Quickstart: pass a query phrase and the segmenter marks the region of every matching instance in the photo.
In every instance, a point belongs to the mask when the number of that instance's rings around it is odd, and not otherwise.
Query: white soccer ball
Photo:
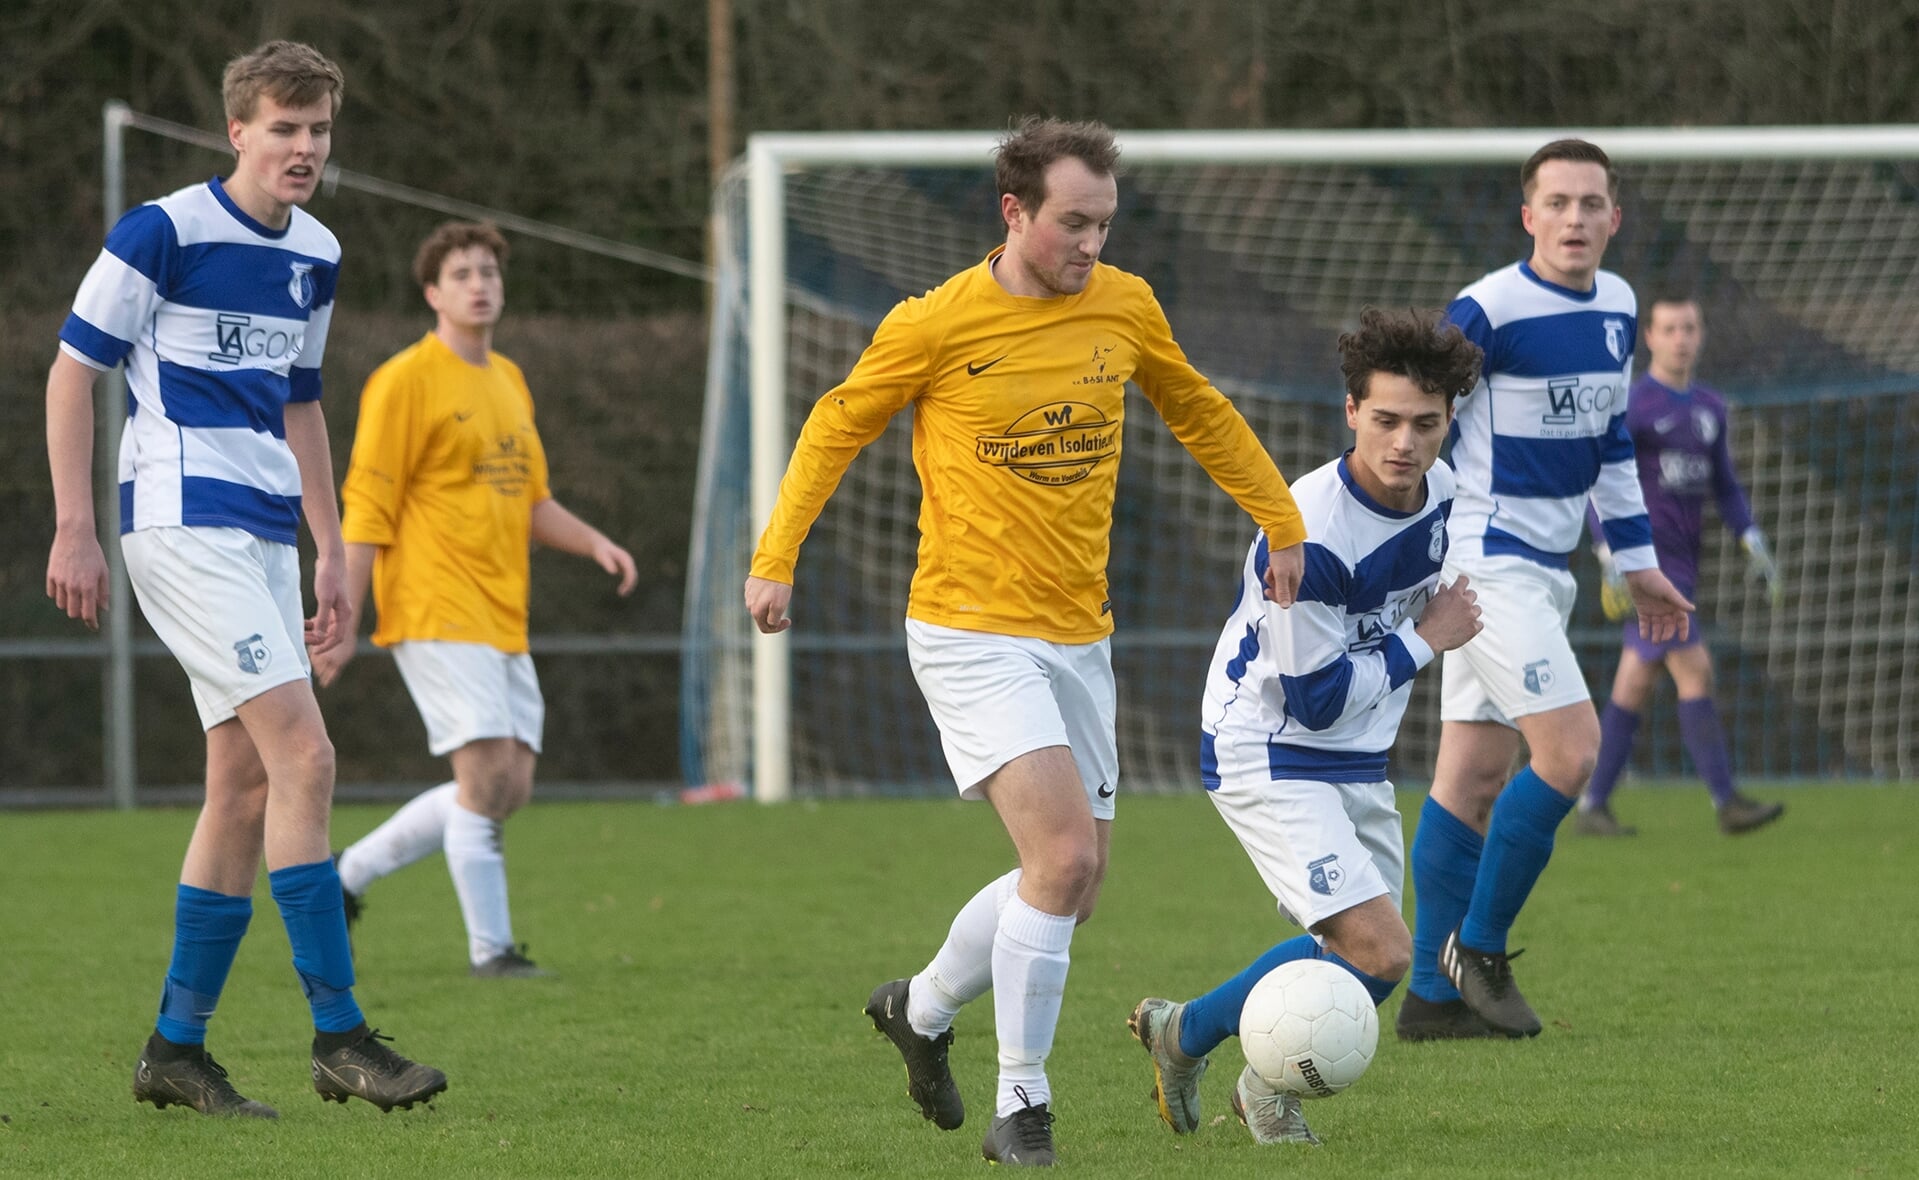
[[[1347,1088],[1362,1076],[1375,1054],[1379,1031],[1378,1016],[1369,992],[1349,971],[1324,960],[1296,960],[1280,965],[1256,984],[1241,1011],[1240,1042],[1248,1063],[1269,1085],[1302,1098],[1329,1097]]]

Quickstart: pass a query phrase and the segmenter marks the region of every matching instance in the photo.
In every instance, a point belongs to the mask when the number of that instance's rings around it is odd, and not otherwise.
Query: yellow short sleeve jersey
[[[486,367],[471,365],[431,333],[387,361],[369,377],[362,396],[351,461],[343,489],[343,540],[381,547],[373,566],[373,593],[379,620],[372,640],[383,646],[410,640],[438,640],[484,644],[512,654],[526,651],[532,506],[550,496],[546,458],[535,426],[532,399],[520,368],[493,352]]]
[[[1162,309],[1145,280],[1101,263],[1077,296],[1026,299],[1005,292],[991,273],[997,251],[923,297],[907,299],[891,310],[846,381],[818,400],[799,437],[750,571],[757,576],[791,583],[800,544],[858,450],[878,437],[895,412],[913,405],[913,458],[923,488],[918,559],[906,613],[915,620],[962,629],[1077,643],[1097,641],[1113,630],[1106,578],[1127,383],[1132,380],[1216,482],[1265,530],[1274,548],[1301,542],[1306,534],[1289,490],[1263,445],[1229,400],[1192,367],[1173,338]]]

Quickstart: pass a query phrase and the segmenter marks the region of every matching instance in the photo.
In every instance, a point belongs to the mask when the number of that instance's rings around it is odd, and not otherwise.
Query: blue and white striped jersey
[[[1380,505],[1353,482],[1344,456],[1295,481],[1292,490],[1307,529],[1304,575],[1295,605],[1284,611],[1262,597],[1269,552],[1263,535],[1256,539],[1241,569],[1237,602],[1222,631],[1211,664],[1202,711],[1201,776],[1207,789],[1249,776],[1334,782],[1384,782],[1388,755],[1410,696],[1412,678],[1435,654],[1413,629],[1419,614],[1435,592],[1447,549],[1447,523],[1454,506],[1454,472],[1442,461],[1427,474],[1425,505],[1415,513],[1399,513]]]
[[[1598,271],[1593,289],[1582,293],[1545,281],[1523,262],[1492,272],[1464,289],[1445,314],[1485,351],[1482,378],[1472,395],[1461,400],[1452,429],[1451,461],[1458,477],[1458,503],[1451,534],[1459,555],[1514,555],[1560,570],[1579,542],[1590,497],[1621,571],[1656,567],[1649,522],[1638,482],[1626,411],[1636,335],[1636,299],[1630,286],[1612,272]]]
[[[118,460],[123,532],[168,525],[236,527],[268,540],[295,544],[300,517],[300,474],[285,437],[284,406],[320,397],[320,366],[334,299],[341,248],[332,233],[298,207],[285,230],[269,230],[237,208],[216,178],[140,206],[119,220],[83,281],[60,335],[62,351],[96,370],[127,362],[128,418]]]

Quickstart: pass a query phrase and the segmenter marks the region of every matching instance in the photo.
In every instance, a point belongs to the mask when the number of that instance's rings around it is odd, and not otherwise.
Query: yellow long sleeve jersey
[[[469,364],[432,333],[394,356],[372,374],[363,390],[350,467],[342,489],[344,541],[380,546],[373,568],[373,591],[379,619],[372,640],[383,646],[414,639],[482,643],[508,653],[526,652],[531,515],[534,505],[549,497],[547,462],[535,425],[531,394],[517,364],[494,352],[485,367]]]
[[[1113,630],[1106,579],[1127,380],[1134,382],[1205,471],[1261,526],[1276,549],[1304,540],[1306,532],[1287,485],[1258,438],[1229,400],[1188,363],[1146,281],[1101,263],[1078,295],[1050,298],[1015,297],[999,286],[991,271],[999,250],[922,297],[906,299],[889,312],[846,381],[819,399],[802,430],[750,569],[758,577],[791,583],[801,543],[857,452],[879,436],[894,413],[913,404],[913,458],[922,486],[918,559],[906,614],[913,619],[954,628],[1074,643],[1097,641]]]

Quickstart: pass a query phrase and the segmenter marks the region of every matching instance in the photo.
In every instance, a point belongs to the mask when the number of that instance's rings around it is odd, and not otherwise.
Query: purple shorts
[[[1630,617],[1622,622],[1622,638],[1624,647],[1648,663],[1661,663],[1670,652],[1703,644],[1703,629],[1696,612],[1688,612],[1688,635],[1684,640],[1676,639],[1657,644],[1640,636],[1638,618]]]

